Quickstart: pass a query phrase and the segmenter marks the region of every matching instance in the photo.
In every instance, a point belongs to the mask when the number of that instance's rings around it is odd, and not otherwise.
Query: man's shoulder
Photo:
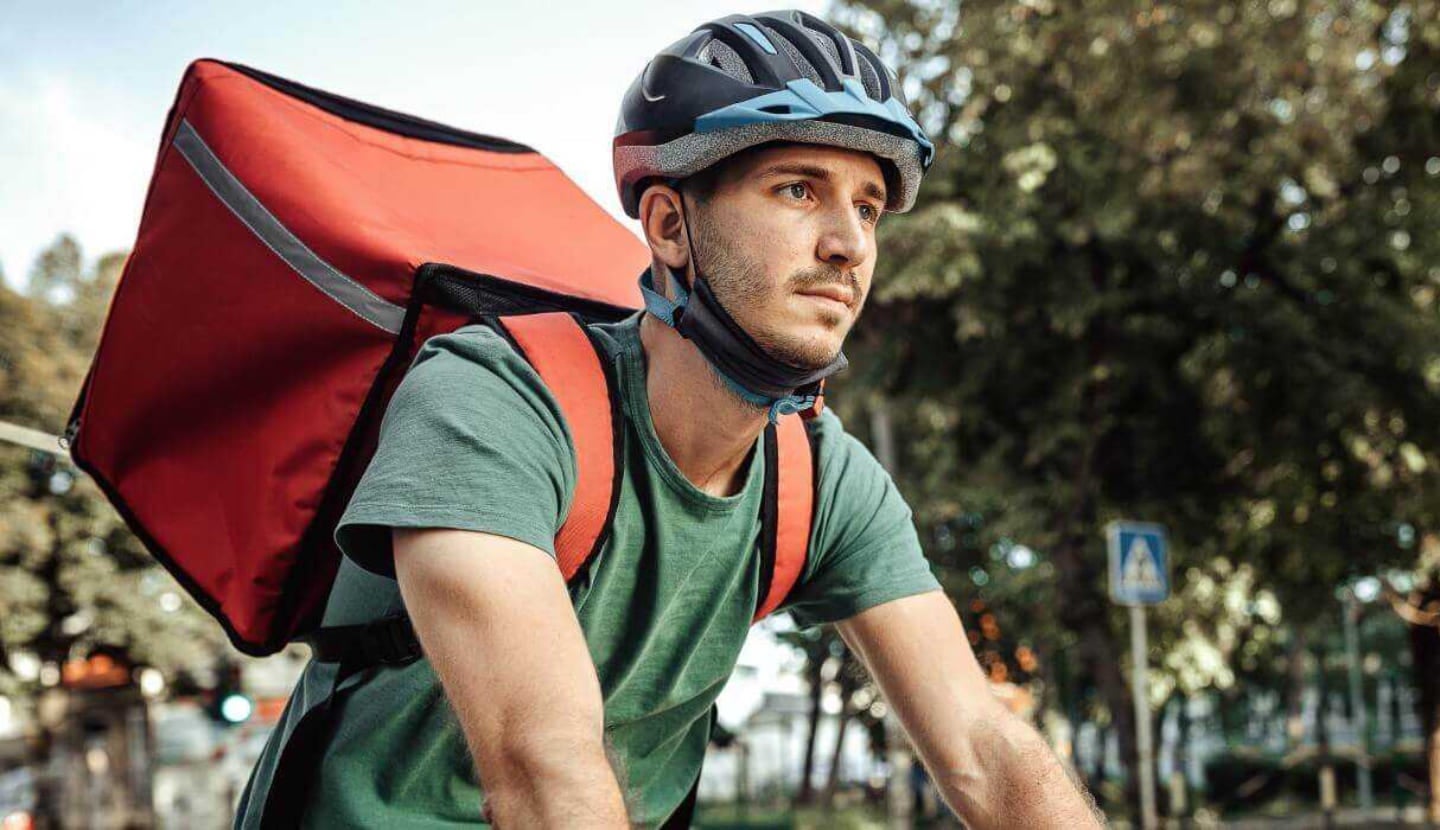
[[[887,471],[866,446],[847,430],[841,419],[830,408],[825,408],[815,417],[808,420],[806,424],[813,450],[816,456],[817,490],[822,503],[837,499],[843,500],[864,499],[876,495],[889,478]]]
[[[427,338],[418,348],[389,408],[410,415],[428,413],[440,418],[448,430],[462,430],[467,434],[480,429],[521,429],[534,420],[555,434],[568,436],[558,403],[533,367],[507,337],[487,322],[475,322]]]
[[[825,407],[815,417],[807,419],[806,426],[811,445],[823,465],[856,457],[879,465],[863,443],[848,431],[844,423],[832,409]]]
[[[477,368],[494,372],[524,361],[503,335],[487,323],[477,322],[429,337],[421,343],[408,369],[412,372],[424,366],[423,374],[447,374],[453,372],[474,372]]]

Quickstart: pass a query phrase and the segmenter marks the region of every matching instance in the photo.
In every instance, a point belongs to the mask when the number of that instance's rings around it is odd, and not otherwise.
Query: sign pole
[[[1133,669],[1132,675],[1139,771],[1139,785],[1141,804],[1141,827],[1145,830],[1155,830],[1158,826],[1156,803],[1154,758],[1150,711],[1147,694],[1148,682],[1148,648],[1145,610],[1141,604],[1129,605],[1131,630]]]
[[[1165,529],[1160,524],[1130,521],[1113,521],[1106,525],[1107,546],[1109,557],[1110,593],[1113,602],[1129,606],[1133,669],[1132,674],[1138,770],[1134,771],[1138,778],[1141,804],[1140,826],[1145,830],[1156,830],[1158,823],[1156,803],[1154,753],[1151,716],[1147,695],[1148,653],[1145,606],[1162,602],[1170,595],[1169,555]]]

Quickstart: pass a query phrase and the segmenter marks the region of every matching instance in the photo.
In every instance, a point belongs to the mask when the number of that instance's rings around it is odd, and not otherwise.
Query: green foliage
[[[1046,657],[1076,649],[1088,685],[1112,683],[1106,703],[1117,708],[1118,616],[1104,597],[1103,523],[1119,517],[1160,521],[1170,528],[1179,598],[1157,611],[1158,696],[1270,672],[1283,640],[1277,623],[1334,625],[1334,586],[1353,575],[1415,564],[1415,538],[1440,523],[1440,165],[1440,6],[1433,0],[1385,3],[1308,1],[1165,3],[877,0],[842,5],[838,15],[896,68],[940,150],[914,213],[884,218],[875,289],[849,351],[854,367],[835,387],[836,406],[854,424],[879,395],[887,400],[901,438],[898,477],[952,594],[989,598],[1008,628],[1024,631]],[[1038,552],[1038,565],[1016,570],[1004,561],[1003,548],[1018,541]]]

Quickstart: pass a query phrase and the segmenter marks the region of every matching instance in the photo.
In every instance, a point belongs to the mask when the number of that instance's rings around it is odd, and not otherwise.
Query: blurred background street
[[[1142,826],[1148,802],[1160,826],[1253,828],[1440,825],[1440,1],[1262,0],[1169,3],[1110,0],[873,0],[804,6],[865,39],[899,74],[939,152],[913,213],[884,217],[874,289],[826,401],[889,469],[912,507],[928,559],[960,613],[994,692],[1033,723],[1119,826]],[[609,172],[610,132],[623,88],[647,56],[707,18],[770,4],[672,3],[558,12],[430,2],[378,10],[354,1],[322,12],[269,3],[190,8],[167,2],[0,9],[0,827],[223,828],[309,654],[302,644],[263,660],[239,654],[58,445],[133,240],[164,114],[187,62],[212,53],[367,102],[530,144],[551,157],[613,215],[621,216]],[[722,699],[700,790],[702,827],[956,827],[877,689],[831,627],[798,631],[784,617],[754,630]],[[604,39],[575,110],[541,105],[576,78],[555,57]],[[1106,537],[1117,520],[1160,528],[1153,537]],[[1135,614],[1114,591],[1155,590]],[[492,82],[499,75],[527,77],[520,93]]]

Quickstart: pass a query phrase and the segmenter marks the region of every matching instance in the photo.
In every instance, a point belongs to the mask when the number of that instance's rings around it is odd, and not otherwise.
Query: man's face
[[[718,183],[713,198],[698,206],[688,193],[685,198],[698,266],[724,308],[771,356],[802,368],[819,369],[834,361],[867,296],[876,259],[875,228],[886,201],[885,182],[879,162],[868,153],[819,145],[779,145],[757,149],[729,166]]]

